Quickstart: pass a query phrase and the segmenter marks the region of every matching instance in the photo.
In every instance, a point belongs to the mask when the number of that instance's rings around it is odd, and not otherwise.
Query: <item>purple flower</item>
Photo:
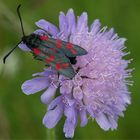
[[[127,105],[130,104],[130,93],[128,90],[127,85],[131,85],[131,81],[127,80],[131,75],[131,69],[126,69],[130,61],[122,59],[127,53],[123,52],[124,47],[125,38],[119,38],[117,34],[115,33],[113,27],[109,30],[105,27],[101,28],[100,20],[95,20],[89,28],[88,25],[88,18],[85,12],[81,14],[76,21],[74,13],[71,8],[66,15],[62,12],[60,13],[59,20],[59,29],[54,25],[45,20],[39,20],[36,24],[40,29],[34,32],[40,34],[48,33],[52,35],[53,38],[58,38],[72,43],[78,45],[82,47],[88,51],[87,55],[77,57],[77,63],[73,67],[77,72],[76,76],[72,79],[70,79],[61,75],[59,77],[56,71],[50,68],[44,69],[44,72],[34,74],[35,78],[27,81],[22,85],[22,89],[24,93],[28,95],[33,94],[39,91],[46,89],[46,91],[42,94],[41,99],[42,102],[48,105],[48,110],[43,120],[43,124],[48,128],[52,128],[56,125],[63,115],[63,112],[66,117],[63,130],[67,138],[71,138],[74,136],[74,132],[77,125],[78,119],[80,116],[80,125],[81,127],[85,126],[88,122],[88,117],[95,119],[99,126],[106,131],[110,129],[113,130],[117,128],[117,121],[119,116],[123,116],[123,111],[125,111]],[[24,43],[19,46],[25,51],[29,51]],[[54,98],[55,93],[59,86],[60,90],[60,95]]]

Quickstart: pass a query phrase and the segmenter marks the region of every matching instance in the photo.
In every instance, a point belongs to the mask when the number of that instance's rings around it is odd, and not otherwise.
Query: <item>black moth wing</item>
[[[75,45],[69,42],[63,41],[59,39],[49,38],[46,43],[47,45],[48,46],[56,49],[57,50],[61,51],[62,52],[67,56],[70,57],[74,57],[87,54],[87,51],[79,46],[77,45]]]
[[[46,40],[43,44],[42,42],[42,46],[41,44],[39,48],[41,52],[41,53],[42,54],[38,55],[33,54],[35,55],[35,59],[41,60],[42,61],[46,63],[46,65],[50,66],[55,69],[61,74],[67,77],[72,78],[74,77],[76,73],[75,73],[74,69],[73,69],[69,59],[60,51],[59,51],[52,49],[53,47],[53,45],[48,46],[48,43],[46,46],[46,42],[47,42]]]

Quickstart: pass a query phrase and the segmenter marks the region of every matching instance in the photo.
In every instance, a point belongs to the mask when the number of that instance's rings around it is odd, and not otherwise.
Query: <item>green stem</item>
[[[55,134],[55,128],[51,129],[47,129],[47,140],[55,140],[56,139]]]

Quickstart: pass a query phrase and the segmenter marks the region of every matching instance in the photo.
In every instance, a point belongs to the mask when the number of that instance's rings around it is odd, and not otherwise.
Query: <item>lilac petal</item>
[[[83,80],[82,80],[81,76],[79,76],[78,74],[74,76],[76,77],[73,78],[73,84],[79,86],[81,86],[83,84]]]
[[[90,28],[90,33],[93,35],[97,34],[100,30],[101,26],[101,24],[99,20],[97,18],[92,24]]]
[[[72,81],[68,80],[65,80],[65,83],[64,81],[60,88],[60,93],[63,94],[70,94],[72,90],[73,86],[73,85]]]
[[[47,35],[47,31],[46,33],[45,31],[41,29],[38,29],[34,31],[35,34],[42,35]]]
[[[53,36],[56,36],[58,32],[58,30],[56,26],[49,22],[43,19],[42,19],[37,22],[36,23],[37,26],[42,29],[49,33]]]
[[[55,101],[54,101],[50,104],[54,104],[50,106],[54,106],[53,108],[48,110],[48,111],[45,115],[43,119],[43,123],[47,128],[51,128],[55,127],[55,126],[61,118],[63,114],[63,103],[62,105],[59,101],[60,97],[57,101],[55,98]],[[55,102],[55,106],[54,105]]]
[[[26,94],[28,95],[33,94],[42,90],[46,88],[47,88],[50,83],[49,83],[48,79],[47,79],[43,77],[38,77],[36,78],[31,79],[33,80],[28,80],[23,83],[21,89],[22,87],[22,91]]]
[[[65,122],[63,130],[65,134],[65,137],[68,138],[72,138],[74,135],[75,128],[77,124],[77,113],[75,109],[73,108],[75,107],[67,107],[66,109],[65,107],[65,112],[64,112],[66,117],[67,117],[66,121]]]
[[[125,38],[120,38],[116,40],[115,41],[112,45],[114,46],[112,47],[114,47],[118,50],[122,49],[124,46],[124,44],[127,39]]]
[[[100,127],[106,131],[109,130],[110,126],[111,128],[110,123],[106,116],[102,113],[102,114],[99,115],[96,119],[96,120]]]
[[[64,13],[62,12],[60,12],[59,19],[59,24],[60,32],[64,32],[67,31],[68,27],[67,19]]]
[[[69,35],[68,28],[68,24],[67,19],[64,13],[62,12],[61,11],[59,18],[59,22],[60,34],[59,32],[58,37],[62,39],[63,40],[67,41],[68,35]]]
[[[74,12],[73,9],[69,9],[66,16],[67,17],[68,25],[68,32],[72,34],[75,32],[76,25]]]
[[[122,94],[121,96],[124,103],[129,104],[131,104],[131,99],[129,94]]]
[[[117,120],[113,119],[115,118],[111,116],[108,116],[109,121],[111,125],[111,130],[117,129],[118,124],[117,126]]]
[[[85,110],[83,110],[79,112],[81,120],[80,126],[83,127],[88,123],[87,115]]]
[[[58,105],[54,110],[49,110],[46,114],[43,119],[43,123],[47,128],[51,128],[55,127],[55,126],[61,118],[63,114],[63,112],[62,105]]]
[[[81,33],[84,32],[85,34],[87,30],[88,31],[87,18],[87,14],[85,11],[78,19],[77,27],[77,31]]]
[[[73,88],[73,94],[74,98],[78,100],[82,100],[83,96],[83,94],[82,90],[80,86],[77,86]]]
[[[90,106],[87,106],[87,110],[91,117],[94,118],[96,117],[96,114],[95,114]]]
[[[43,77],[44,76],[48,78],[49,79],[53,76],[57,75],[57,72],[49,67],[49,68],[44,69],[44,71],[42,72],[36,73],[31,76],[42,76]]]
[[[115,28],[111,28],[109,31],[104,34],[104,38],[109,39],[111,39],[114,34],[115,34],[114,29]]]
[[[77,61],[76,66],[80,67],[80,68],[84,68],[89,62],[86,58],[85,56],[79,56],[83,58],[82,59],[78,57],[77,56]],[[81,70],[83,69],[79,69]],[[86,67],[86,69],[87,69],[87,68]]]
[[[22,42],[17,46],[22,50],[25,51],[29,52],[27,51],[31,51],[32,50],[28,48],[27,45]]]
[[[48,110],[52,110],[56,105],[61,103],[62,102],[62,98],[63,97],[59,96],[53,100],[48,107]]]
[[[41,96],[41,101],[45,104],[49,104],[56,92],[57,88],[52,85],[47,89],[48,90],[44,92]]]
[[[64,96],[66,97],[63,96],[64,103],[66,103],[69,107],[70,105],[70,107],[74,105],[75,101],[74,99],[69,99],[71,98]]]

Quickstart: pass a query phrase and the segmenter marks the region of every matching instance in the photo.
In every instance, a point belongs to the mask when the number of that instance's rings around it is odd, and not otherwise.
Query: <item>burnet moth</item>
[[[20,14],[20,10],[21,5],[20,4],[17,8],[17,13],[20,21],[21,27],[22,32],[23,36],[20,42],[3,58],[3,63],[5,63],[6,59],[18,46],[21,42],[22,42],[27,45],[27,46],[31,51],[35,59],[45,62],[45,65],[50,66],[54,69],[58,71],[58,73],[63,75],[69,78],[73,78],[74,77],[76,73],[71,65],[76,63],[76,56],[79,56],[87,54],[87,51],[79,46],[77,45],[71,44],[73,43],[63,41],[60,39],[56,39],[52,38],[46,31],[46,34],[40,35],[33,33],[27,36],[25,35],[23,25],[22,19]]]

